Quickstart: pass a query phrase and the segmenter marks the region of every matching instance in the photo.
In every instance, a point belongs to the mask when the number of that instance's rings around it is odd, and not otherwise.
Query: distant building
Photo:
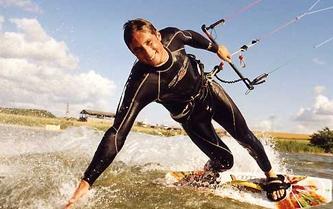
[[[78,120],[83,121],[87,121],[89,117],[90,118],[104,119],[108,119],[113,120],[115,116],[115,114],[110,112],[106,112],[90,110],[82,110],[80,113],[80,119]]]
[[[66,108],[65,118],[69,118],[70,117],[69,104],[67,101]]]

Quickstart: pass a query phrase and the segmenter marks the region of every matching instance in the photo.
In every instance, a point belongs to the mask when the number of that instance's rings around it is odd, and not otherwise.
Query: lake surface
[[[103,208],[123,209],[127,208],[168,209],[201,209],[224,208],[233,209],[264,208],[241,202],[245,197],[239,197],[239,201],[230,199],[217,195],[201,193],[188,188],[180,189],[163,186],[164,175],[171,170],[189,170],[200,169],[207,160],[206,156],[201,153],[187,136],[165,137],[152,136],[138,133],[130,133],[122,150],[116,158],[114,162],[95,183],[93,187],[89,192],[74,208],[96,209]],[[49,131],[38,129],[4,125],[0,125],[0,209],[35,209],[62,208],[74,190],[91,159],[104,133],[86,127],[72,128],[62,131]],[[283,173],[295,173],[333,179],[333,157],[320,155],[280,153],[274,150],[274,145],[267,139],[261,139],[276,171]],[[246,151],[231,138],[222,138],[232,151],[235,157],[235,164],[231,172],[243,171],[254,173],[262,173],[255,162]],[[318,208],[333,209],[332,203]],[[253,202],[257,200],[246,199],[246,201]]]

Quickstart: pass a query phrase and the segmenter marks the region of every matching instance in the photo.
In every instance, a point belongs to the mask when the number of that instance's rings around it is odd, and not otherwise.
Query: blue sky
[[[317,0],[263,0],[247,11],[236,15],[239,10],[254,1],[242,0],[229,1],[216,0],[202,1],[198,0],[180,1],[173,0],[167,1],[140,0],[108,1],[104,0],[88,1],[74,1],[0,0],[0,77],[1,83],[0,106],[30,107],[47,109],[60,116],[65,114],[67,102],[69,103],[71,113],[76,116],[81,109],[95,109],[114,112],[116,108],[123,87],[135,58],[127,49],[122,37],[122,26],[127,20],[142,17],[152,21],[157,28],[172,26],[182,29],[191,29],[199,32],[202,24],[209,24],[223,17],[233,17],[224,25],[216,29],[217,41],[227,46],[232,53],[241,46],[256,38],[262,38],[261,42],[244,53],[247,67],[240,70],[251,79],[262,73],[268,72],[288,61],[288,64],[269,76],[267,83],[257,87],[248,95],[244,94],[246,90],[243,84],[223,85],[242,111],[250,127],[254,129],[308,133],[327,126],[333,129],[333,86],[332,78],[333,41],[327,43],[318,48],[314,46],[332,37],[333,29],[331,21],[333,17],[333,9],[305,16],[282,30],[270,35],[271,31],[306,11]],[[155,103],[145,108],[139,115],[139,119],[151,123],[169,124],[174,125],[166,110]],[[188,47],[186,51],[196,54],[205,65],[207,71],[219,62],[217,56],[209,52]],[[237,79],[236,75],[227,65],[220,76],[226,79]],[[321,0],[315,5],[314,10],[333,6],[333,1]],[[237,55],[233,62],[238,64]]]

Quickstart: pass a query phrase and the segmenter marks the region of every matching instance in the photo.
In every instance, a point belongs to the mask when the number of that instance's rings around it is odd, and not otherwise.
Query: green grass
[[[287,152],[306,153],[325,153],[324,149],[311,145],[309,140],[276,140],[276,147],[279,151],[283,152]]]
[[[0,123],[8,124],[19,125],[34,127],[44,127],[47,125],[60,125],[60,128],[63,129],[74,125],[75,121],[68,120],[61,118],[54,118],[44,117],[30,116],[24,115],[8,114],[0,113]]]
[[[69,127],[88,126],[96,129],[101,131],[105,131],[112,126],[112,121],[100,120],[101,121],[95,120],[89,120],[86,122],[81,122],[74,118],[69,119],[63,118],[54,118],[34,116],[0,113],[0,123],[26,126],[35,127],[44,127],[47,125],[60,125],[60,129],[65,129]],[[156,128],[144,127],[133,125],[132,131],[144,133],[153,135],[166,136],[173,136],[183,134],[185,133],[181,130],[168,130],[161,128]]]

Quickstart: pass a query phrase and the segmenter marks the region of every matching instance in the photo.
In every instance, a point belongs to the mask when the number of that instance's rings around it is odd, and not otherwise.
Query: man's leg
[[[205,169],[210,170],[217,172],[226,170],[230,169],[233,165],[233,156],[231,152],[227,146],[222,142],[216,133],[214,128],[211,122],[211,114],[205,110],[201,110],[203,111],[198,111],[193,114],[190,119],[182,124],[184,129],[191,139],[211,160],[205,165]]]
[[[267,177],[267,184],[269,185],[274,184],[279,185],[267,192],[267,196],[270,200],[275,201],[282,199],[287,195],[286,188],[282,188],[285,184],[282,179],[281,181],[275,173],[272,168],[269,160],[261,143],[248,128],[244,119],[242,115],[237,107],[232,100],[220,86],[216,83],[212,82],[211,84],[212,102],[211,102],[213,110],[213,119],[221,125],[244,147],[245,147],[257,162],[260,167]]]
[[[261,143],[249,129],[241,113],[235,104],[232,100],[220,86],[217,83],[213,82],[211,84],[212,91],[213,115],[213,119],[226,129],[226,131],[234,138],[244,147],[248,150],[251,155],[257,162],[259,166],[265,173],[269,172],[272,168],[269,160]]]

